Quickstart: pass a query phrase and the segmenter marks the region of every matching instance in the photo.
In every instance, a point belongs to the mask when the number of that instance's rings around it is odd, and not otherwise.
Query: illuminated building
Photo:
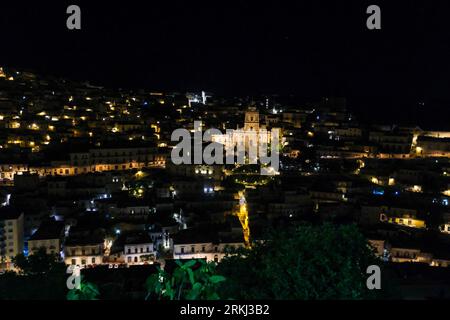
[[[272,132],[267,130],[265,126],[260,124],[260,117],[259,112],[256,107],[250,106],[245,113],[244,128],[235,130],[230,135],[227,133],[219,135],[212,135],[211,141],[223,144],[226,150],[233,150],[237,146],[238,153],[241,148],[245,151],[246,163],[251,163],[259,158],[260,150],[261,146],[269,147],[272,141]],[[278,145],[283,146],[282,142],[285,140],[280,133]],[[255,156],[256,158],[250,160],[250,156]],[[272,128],[272,130],[280,130],[277,128]]]
[[[147,263],[156,257],[156,252],[154,248],[153,241],[147,233],[140,233],[138,234],[127,235],[125,240],[124,247],[124,262],[128,264],[143,264]]]
[[[394,262],[400,263],[409,262],[416,262],[431,263],[432,256],[429,254],[421,252],[421,250],[417,248],[400,247],[396,246],[390,249],[390,253],[391,259]]]
[[[439,228],[440,232],[448,234],[450,234],[450,225],[448,222],[447,224],[443,224],[439,226]]]
[[[444,137],[446,138],[438,138],[426,136],[420,136],[417,140],[416,155],[419,157],[450,157],[450,138]]]
[[[18,254],[23,253],[24,243],[24,214],[14,208],[7,206],[0,208],[0,263],[5,263],[6,269],[10,269],[12,267],[11,263],[13,258]]]
[[[381,213],[380,216],[380,221],[407,227],[422,229],[426,227],[425,221],[421,219],[416,218],[414,213],[410,212],[411,213],[399,215],[399,210],[403,212],[403,209],[390,208],[390,212],[389,215],[385,213]]]
[[[103,262],[104,239],[94,239],[87,236],[83,238],[67,238],[64,247],[64,260],[66,265],[87,266],[102,264]]]
[[[29,170],[28,165],[20,163],[8,163],[4,164],[0,164],[0,180],[4,183],[10,182],[12,184],[15,174],[28,171]]]
[[[150,147],[139,147],[135,148],[102,148],[90,149],[86,152],[69,153],[68,160],[52,161],[48,164],[28,166],[27,164],[6,164],[0,165],[0,181],[12,183],[15,174],[28,171],[32,173],[36,173],[41,176],[58,175],[67,176],[94,172],[113,171],[121,171],[134,169],[151,168],[164,168],[166,161],[166,155],[157,148]]]
[[[224,236],[220,237],[193,230],[186,229],[188,230],[183,230],[174,236],[173,243],[173,259],[204,259],[209,262],[218,262],[232,249],[236,249],[245,246],[241,238],[231,236],[227,237]]]
[[[51,221],[42,224],[38,229],[31,237],[28,241],[28,246],[29,254],[35,254],[39,249],[43,248],[47,254],[55,254],[59,256],[62,248],[62,243],[64,236],[64,224],[55,221]]]

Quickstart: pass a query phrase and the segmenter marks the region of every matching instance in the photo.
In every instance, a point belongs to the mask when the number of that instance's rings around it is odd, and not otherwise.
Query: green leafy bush
[[[97,300],[99,295],[99,291],[97,286],[94,284],[81,279],[80,288],[78,289],[73,289],[68,291],[67,296],[67,300]]]
[[[171,275],[159,268],[158,273],[152,275],[146,280],[147,295],[146,299],[171,300],[215,300],[220,299],[218,291],[218,284],[226,280],[223,276],[216,274],[216,267],[215,263],[208,263],[203,260],[191,260],[183,264],[181,261],[176,261],[178,266]]]

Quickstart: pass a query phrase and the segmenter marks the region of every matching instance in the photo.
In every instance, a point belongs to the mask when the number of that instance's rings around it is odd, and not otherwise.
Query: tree
[[[4,275],[0,276],[0,299],[5,300],[49,300],[64,299],[67,291],[66,282],[67,277],[65,265],[61,263],[56,255],[47,255],[45,249],[41,249],[34,254],[26,257],[22,254],[17,255],[13,261],[19,272],[10,272]]]
[[[60,271],[64,272],[65,268],[64,264],[60,262],[56,254],[47,254],[45,248],[40,248],[37,252],[33,254],[26,257],[22,254],[18,254],[13,260],[14,265],[19,269],[22,275],[32,275],[45,274],[54,271]]]
[[[366,282],[368,276],[365,271],[369,265],[381,263],[374,255],[366,240],[354,225],[336,226],[326,224],[321,226],[301,226],[291,230],[283,230],[271,233],[268,240],[262,243],[255,243],[252,249],[239,249],[235,254],[225,257],[218,266],[218,271],[225,276],[227,280],[221,283],[219,290],[224,298],[232,297],[238,299],[363,299],[375,297],[375,292],[367,289]]]

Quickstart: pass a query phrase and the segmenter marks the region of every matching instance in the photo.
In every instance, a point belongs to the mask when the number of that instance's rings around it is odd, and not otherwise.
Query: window
[[[143,253],[143,248],[141,247],[140,249],[140,253]]]
[[[93,259],[92,257],[92,264],[95,264],[96,262],[95,256]]]
[[[82,265],[85,265],[86,264],[86,260],[84,259],[82,259],[81,262]]]
[[[128,257],[127,260],[128,263],[131,263],[131,257]]]
[[[136,247],[135,249],[135,253],[138,253],[138,249]]]
[[[72,259],[71,262],[72,265],[76,265],[76,259]]]
[[[128,248],[127,253],[130,254],[131,254],[131,250],[132,249]]]
[[[96,250],[95,249],[91,249],[91,254],[94,255],[96,254]]]
[[[205,248],[206,250],[205,246],[202,246],[202,252],[205,252]]]
[[[137,263],[138,261],[138,257],[134,257],[134,262]]]
[[[191,252],[194,253],[195,253],[195,248],[193,245],[191,248]]]
[[[82,249],[82,255],[85,255],[85,249]]]
[[[150,252],[150,247],[147,247],[146,252]]]
[[[214,252],[218,252],[218,247],[216,246],[214,250],[216,251]]]
[[[71,250],[71,255],[74,256],[76,255],[76,250],[74,249]]]
[[[214,255],[214,262],[216,262],[217,264],[218,260],[218,255]]]
[[[184,252],[184,248],[183,246],[180,250],[183,255]]]

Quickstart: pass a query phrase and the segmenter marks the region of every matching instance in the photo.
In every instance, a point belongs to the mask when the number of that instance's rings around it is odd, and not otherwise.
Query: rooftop
[[[0,221],[7,220],[11,220],[18,219],[23,212],[22,212],[15,208],[11,206],[0,207]]]
[[[61,238],[64,229],[64,225],[62,222],[52,221],[48,221],[50,222],[45,222],[41,224],[41,225],[35,233],[31,236],[29,240],[33,241],[34,240],[58,239]]]

